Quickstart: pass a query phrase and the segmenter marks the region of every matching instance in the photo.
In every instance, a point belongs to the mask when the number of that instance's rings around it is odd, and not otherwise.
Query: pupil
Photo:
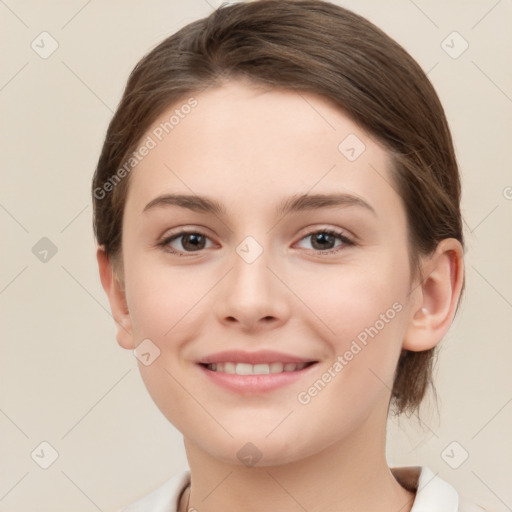
[[[329,243],[333,243],[332,242],[333,235],[325,233],[318,233],[316,236],[315,242],[316,242],[320,241],[320,249],[325,249],[325,242]],[[323,240],[324,244],[321,244]]]
[[[202,238],[202,235],[194,234],[189,234],[185,236],[184,248],[187,244],[191,242],[191,248],[195,249],[200,248],[201,248],[201,244],[199,242],[198,244],[198,239]]]

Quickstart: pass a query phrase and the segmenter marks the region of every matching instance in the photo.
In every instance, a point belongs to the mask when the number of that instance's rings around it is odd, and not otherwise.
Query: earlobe
[[[462,246],[458,240],[451,238],[440,241],[433,255],[424,261],[422,266],[424,278],[421,283],[415,285],[415,294],[419,295],[418,305],[412,312],[404,339],[403,348],[412,351],[422,351],[430,349],[437,345],[444,337],[452,323],[457,308],[457,304],[462,288],[464,276],[463,251]]]
[[[121,287],[119,282],[115,278],[112,266],[103,246],[99,246],[96,254],[102,286],[108,298],[114,320],[117,326],[117,333],[116,338],[119,345],[124,348],[131,350],[135,348],[132,329],[131,319],[127,304],[125,292]]]

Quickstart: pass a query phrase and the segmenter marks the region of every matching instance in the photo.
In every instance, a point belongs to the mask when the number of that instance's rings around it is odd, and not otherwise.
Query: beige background
[[[109,306],[98,277],[91,220],[90,184],[105,132],[131,70],[143,53],[184,25],[208,14],[221,3],[211,0],[105,1],[4,1],[0,2],[2,57],[0,73],[2,176],[0,199],[3,257],[0,272],[1,354],[0,363],[0,511],[76,512],[111,511],[133,500],[187,466],[181,436],[153,404],[138,373],[135,357],[117,345]],[[467,242],[467,291],[465,301],[443,345],[437,375],[441,417],[426,410],[421,428],[406,420],[390,423],[388,453],[389,465],[426,465],[464,493],[501,511],[512,510],[512,379],[509,366],[512,359],[511,319],[512,315],[512,175],[511,170],[512,100],[511,1],[350,0],[337,2],[369,18],[403,45],[428,73],[447,111],[463,176],[463,204]],[[468,49],[455,60],[445,52],[441,43],[455,30],[469,43]],[[60,46],[45,60],[30,47],[42,31],[48,31]],[[32,249],[45,236],[57,247],[57,253],[42,263]],[[59,455],[46,470],[38,465],[52,459],[46,441]],[[457,52],[464,42],[451,36],[447,41]],[[466,450],[470,457],[457,469],[453,469],[462,459]]]

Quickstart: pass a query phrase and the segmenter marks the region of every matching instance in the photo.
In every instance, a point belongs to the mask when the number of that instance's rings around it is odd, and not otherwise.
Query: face
[[[125,287],[131,336],[121,344],[127,348],[145,347],[146,361],[138,363],[146,387],[160,410],[188,441],[216,459],[241,465],[240,449],[251,441],[268,465],[298,460],[383,425],[394,373],[411,313],[409,293],[411,289],[404,206],[392,185],[388,156],[383,148],[333,104],[319,95],[263,88],[240,81],[232,81],[196,95],[194,108],[182,108],[186,100],[164,112],[141,139],[157,143],[133,170],[124,213],[122,245]],[[306,368],[287,366],[292,371],[259,375],[234,375],[225,372],[279,371],[287,368],[266,364],[288,360],[306,363]],[[238,351],[218,358],[221,362],[246,364],[218,366],[215,372],[201,364],[223,351]],[[191,200],[161,199],[170,194],[191,196]],[[171,130],[166,124],[178,108]]]

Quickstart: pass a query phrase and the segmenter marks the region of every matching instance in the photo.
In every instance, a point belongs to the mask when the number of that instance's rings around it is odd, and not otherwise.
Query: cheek
[[[134,250],[126,262],[125,269],[128,305],[132,324],[134,340],[136,345],[147,339],[151,341],[152,352],[157,356],[147,366],[139,360],[138,365],[141,376],[150,395],[163,414],[179,429],[186,428],[187,423],[185,411],[191,411],[191,396],[186,392],[192,388],[195,395],[207,394],[207,390],[198,389],[197,384],[191,385],[187,381],[186,369],[183,365],[183,349],[190,341],[200,337],[202,322],[197,318],[206,305],[210,304],[207,293],[212,287],[212,276],[198,276],[177,267],[171,271],[152,261],[139,257]],[[200,407],[194,414],[201,415]]]
[[[204,277],[177,266],[173,269],[166,268],[161,259],[145,257],[134,252],[126,261],[127,295],[128,305],[134,333],[138,338],[136,342],[146,338],[153,340],[162,351],[168,351],[171,346],[173,339],[181,339],[187,335],[192,335],[194,313],[202,296],[208,291]]]
[[[315,272],[315,276],[304,274],[302,284],[300,274],[296,274],[295,283],[299,296],[304,297],[309,310],[312,314],[305,316],[317,330],[321,327],[326,338],[331,340],[330,345],[338,350],[346,350],[353,339],[359,338],[362,343],[368,338],[372,338],[378,334],[383,338],[393,337],[390,332],[396,333],[405,319],[400,313],[404,308],[409,284],[405,273],[393,270],[392,258],[381,257],[379,262],[376,257],[370,266],[362,262],[354,265],[330,266]]]
[[[407,317],[405,303],[409,285],[406,272],[397,272],[392,268],[397,258],[383,257],[372,265],[354,265],[324,270],[325,275],[315,276],[328,285],[315,285],[315,292],[309,294],[306,303],[314,315],[307,315],[310,329],[314,332],[321,333],[325,342],[326,370],[330,369],[330,374],[324,377],[330,382],[330,375],[336,375],[329,387],[339,395],[346,393],[363,401],[368,400],[370,392],[377,393],[386,385],[392,387],[394,373],[407,323]],[[337,361],[336,368],[330,368]],[[307,286],[303,286],[304,294]]]
[[[331,288],[318,303],[317,310],[321,313],[322,325],[328,325],[321,331],[326,333],[324,340],[328,354],[314,379],[304,383],[295,400],[306,421],[312,422],[311,418],[319,418],[317,428],[323,431],[325,436],[334,438],[342,436],[356,428],[374,411],[385,415],[390,392],[405,330],[406,321],[405,294],[396,283],[377,281],[374,276],[367,279],[345,278],[336,289]],[[327,427],[321,422],[328,414],[332,427]],[[317,330],[320,323],[316,320]]]

